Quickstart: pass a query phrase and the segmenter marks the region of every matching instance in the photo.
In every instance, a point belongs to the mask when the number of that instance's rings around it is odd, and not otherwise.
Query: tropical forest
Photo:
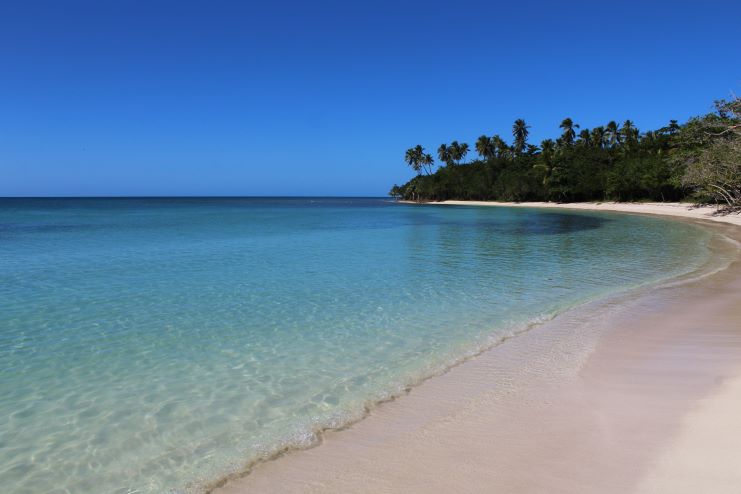
[[[630,119],[620,123],[611,120],[601,127],[582,128],[570,118],[561,120],[558,134],[537,144],[529,142],[530,127],[523,118],[514,121],[509,142],[500,135],[481,135],[471,149],[466,142],[453,141],[439,145],[434,156],[420,144],[407,150],[403,159],[417,175],[403,185],[393,185],[390,196],[409,201],[482,200],[505,201],[693,201],[701,203],[715,203],[731,209],[741,208],[741,98],[715,101],[713,113],[692,118],[681,124],[674,119],[659,129],[642,131]]]

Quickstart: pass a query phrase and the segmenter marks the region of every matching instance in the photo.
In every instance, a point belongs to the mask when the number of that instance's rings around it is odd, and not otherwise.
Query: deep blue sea
[[[542,319],[585,301],[694,270],[707,259],[710,233],[694,225],[670,220],[616,214],[529,209],[402,205],[382,199],[336,198],[139,198],[135,199],[0,199],[0,490],[4,493],[137,493],[198,492],[205,484],[285,447],[309,445],[320,429],[340,426],[361,416],[366,408]]]

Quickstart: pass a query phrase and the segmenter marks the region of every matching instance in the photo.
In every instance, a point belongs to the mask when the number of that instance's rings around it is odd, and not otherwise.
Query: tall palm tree
[[[449,147],[450,155],[451,160],[455,163],[457,164],[457,163],[460,158],[460,144],[455,140],[453,141],[452,141]]]
[[[528,129],[530,128],[523,119],[517,119],[513,125],[512,132],[514,139],[514,150],[516,154],[521,155],[527,143],[527,138],[529,133]]]
[[[494,151],[493,144],[491,139],[485,135],[481,135],[476,142],[475,147],[476,151],[483,159],[487,160],[494,156]]]
[[[469,145],[466,143],[461,143],[459,147],[458,153],[457,158],[458,156],[458,161],[464,160],[469,150]]]
[[[410,148],[406,150],[405,157],[405,161],[413,170],[419,174],[422,168],[422,165],[420,161],[420,157],[417,148]]]
[[[420,162],[423,167],[426,171],[428,175],[432,174],[432,170],[434,163],[433,157],[429,154],[423,152],[421,155]]]
[[[450,148],[445,144],[441,144],[438,150],[438,158],[449,166],[451,165],[452,161]]]
[[[493,145],[494,153],[496,157],[502,158],[506,157],[509,150],[509,147],[505,141],[498,135],[494,135],[491,139],[492,145]]]
[[[418,145],[413,148],[408,149],[405,154],[405,161],[413,170],[419,174],[420,171],[424,171],[427,175],[431,174],[434,162],[431,155],[425,153],[424,148],[420,145]]]
[[[457,164],[463,159],[464,159],[467,153],[469,148],[468,144],[464,143],[458,143],[458,141],[452,141],[448,148],[450,155],[451,160]]]
[[[559,126],[563,131],[561,138],[563,143],[568,146],[572,145],[574,141],[576,135],[575,128],[579,128],[579,126],[574,124],[571,118],[565,118]]]
[[[553,158],[556,146],[552,139],[546,139],[541,142],[541,153],[539,163],[533,166],[533,169],[541,171],[543,175],[542,183],[544,187],[548,188],[550,184],[554,174],[557,170],[553,162]]]
[[[610,121],[606,127],[606,133],[609,140],[609,144],[612,146],[621,145],[621,136],[619,128],[615,121]]]

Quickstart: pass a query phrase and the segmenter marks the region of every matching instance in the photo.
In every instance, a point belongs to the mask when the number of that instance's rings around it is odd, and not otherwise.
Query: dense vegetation
[[[454,142],[438,147],[437,157],[442,165],[435,170],[435,159],[420,145],[406,151],[405,160],[417,173],[408,183],[391,188],[390,196],[414,201],[465,200],[538,201],[630,201],[643,200],[666,201],[692,199],[702,202],[713,202],[733,207],[741,206],[741,101],[735,98],[716,102],[716,111],[702,117],[693,118],[681,126],[674,120],[660,129],[641,132],[629,119],[620,125],[613,121],[592,129],[581,129],[568,117],[560,123],[561,134],[556,138],[543,140],[539,146],[528,143],[529,127],[523,119],[514,121],[511,145],[498,135],[479,137],[475,144],[476,159],[467,163],[469,144]]]

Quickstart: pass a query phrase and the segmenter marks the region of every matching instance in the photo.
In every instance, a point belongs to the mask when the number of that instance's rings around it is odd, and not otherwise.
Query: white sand
[[[443,201],[439,202],[423,203],[425,204],[448,205],[485,206],[554,208],[582,210],[609,211],[660,215],[680,217],[694,219],[700,219],[737,225],[741,227],[741,214],[735,213],[723,215],[718,213],[718,208],[713,206],[696,206],[680,203],[629,203],[607,202],[598,203],[594,202],[574,203],[526,202],[464,201]]]
[[[741,262],[737,261],[727,269],[698,280],[598,302],[569,311],[542,326],[509,341],[413,389],[410,394],[374,409],[368,417],[343,431],[325,433],[323,444],[310,450],[294,452],[255,467],[249,475],[228,481],[217,493],[626,493],[741,492],[741,343]],[[656,205],[590,205],[599,209],[627,206],[632,212],[653,213]],[[717,228],[738,239],[741,229],[720,224]],[[674,205],[668,214],[697,215]]]
[[[656,493],[693,494],[705,492],[736,494],[741,490],[740,446],[741,440],[741,377],[736,377],[723,384],[720,390],[697,403],[696,407],[684,418],[681,431],[677,436],[653,464],[637,490],[640,494]]]

